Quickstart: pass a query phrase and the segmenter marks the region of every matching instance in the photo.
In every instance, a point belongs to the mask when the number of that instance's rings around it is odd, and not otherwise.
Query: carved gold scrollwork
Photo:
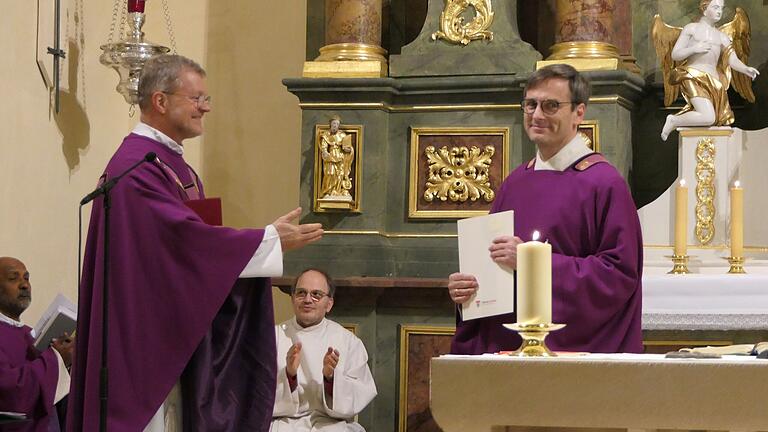
[[[715,194],[714,178],[715,176],[715,147],[714,140],[710,138],[702,138],[697,144],[696,154],[697,164],[695,170],[695,175],[697,180],[696,189],[696,202],[695,211],[696,219],[695,234],[698,241],[703,245],[708,244],[714,236],[715,232],[714,220],[715,216],[715,208],[714,204]]]
[[[464,202],[468,200],[475,201],[481,198],[490,203],[494,199],[495,194],[491,186],[489,171],[495,151],[494,146],[487,146],[482,150],[474,145],[470,148],[465,146],[449,148],[445,145],[438,150],[433,146],[429,146],[424,149],[429,171],[423,196],[428,203],[437,199],[441,201]]]
[[[440,16],[440,30],[431,35],[432,40],[443,39],[456,44],[468,45],[470,41],[488,39],[490,42],[493,38],[493,32],[488,30],[493,22],[494,14],[492,7],[491,0],[446,0],[446,6]],[[469,6],[473,7],[475,11],[475,16],[469,23],[465,24],[463,14]]]

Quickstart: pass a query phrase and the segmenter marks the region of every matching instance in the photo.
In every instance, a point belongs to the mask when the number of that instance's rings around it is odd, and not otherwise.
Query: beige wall
[[[206,139],[203,151],[205,181],[208,194],[222,196],[225,223],[234,226],[263,226],[297,206],[299,199],[300,113],[297,98],[288,92],[280,82],[284,77],[300,77],[305,53],[305,1],[289,1],[264,3],[250,0],[230,0],[210,3],[208,45],[206,62],[209,74],[209,90],[214,99],[214,109],[206,126]],[[274,289],[276,318],[278,322],[292,315],[287,296]]]
[[[0,35],[0,92],[4,99],[0,107],[0,189],[3,203],[0,207],[0,254],[20,257],[32,273],[34,301],[22,318],[33,325],[58,291],[76,301],[77,202],[92,189],[109,157],[137,120],[128,117],[128,106],[114,90],[117,74],[99,64],[99,46],[107,41],[112,11],[112,2],[101,0],[67,0],[68,23],[66,27],[68,42],[69,92],[63,95],[62,114],[52,116],[48,97],[35,62],[37,22],[36,1],[4,2]],[[168,0],[179,52],[200,61],[210,71],[209,85],[215,106],[207,121],[206,141],[194,140],[185,143],[186,159],[206,177],[210,193],[225,197],[225,220],[236,225],[262,225],[298,202],[298,160],[300,115],[295,99],[279,84],[282,77],[300,75],[304,49],[304,2],[274,2],[268,7],[275,20],[263,14],[263,2],[243,1],[210,2],[206,0]],[[147,3],[148,22],[144,29],[149,40],[168,45],[169,41],[162,15],[162,1],[154,0]],[[280,179],[278,188],[265,187],[275,179]],[[203,154],[212,160],[202,163]],[[290,33],[283,38],[279,31]],[[88,210],[84,215],[87,226]]]

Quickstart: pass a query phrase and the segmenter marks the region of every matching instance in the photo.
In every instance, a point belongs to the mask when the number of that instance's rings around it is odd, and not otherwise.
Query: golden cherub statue
[[[320,137],[320,154],[322,161],[323,171],[320,194],[320,198],[352,201],[350,192],[352,185],[350,174],[354,156],[354,148],[351,142],[351,137],[340,129],[340,117],[334,115],[329,122],[329,130],[324,131]]]
[[[720,126],[732,124],[735,118],[728,102],[727,91],[731,83],[741,96],[750,102],[756,101],[750,82],[760,74],[758,70],[745,64],[750,52],[749,44],[751,33],[749,20],[743,9],[737,7],[734,20],[718,28],[714,26],[722,18],[723,0],[701,0],[699,6],[702,15],[698,22],[692,22],[682,28],[670,26],[664,23],[658,14],[653,19],[652,36],[657,54],[661,60],[665,92],[665,106],[672,105],[681,90],[687,104],[680,112],[667,117],[660,136],[665,141],[671,132],[680,126]]]

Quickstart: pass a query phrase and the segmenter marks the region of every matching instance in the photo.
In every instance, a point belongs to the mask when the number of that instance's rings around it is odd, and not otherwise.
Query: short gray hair
[[[565,64],[554,64],[535,71],[529,78],[524,89],[524,95],[526,95],[528,90],[539,85],[543,82],[550,79],[563,79],[568,81],[571,94],[572,110],[575,110],[579,104],[587,104],[591,93],[589,81],[572,66]]]
[[[143,67],[138,87],[139,99],[139,106],[142,110],[148,108],[151,104],[151,100],[152,94],[158,91],[168,92],[172,92],[176,90],[180,84],[179,78],[184,71],[188,70],[196,73],[203,77],[207,76],[205,70],[196,62],[183,56],[174,54],[164,54],[152,58],[147,61]]]

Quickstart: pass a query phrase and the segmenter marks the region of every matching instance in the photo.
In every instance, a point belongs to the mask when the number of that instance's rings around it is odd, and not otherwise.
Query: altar
[[[661,355],[593,354],[550,358],[522,358],[496,355],[474,356],[442,356],[431,360],[431,412],[444,432],[482,431],[563,430],[644,430],[723,430],[768,431],[768,411],[762,396],[768,383],[768,361],[751,357],[727,356],[721,359],[668,359]]]

